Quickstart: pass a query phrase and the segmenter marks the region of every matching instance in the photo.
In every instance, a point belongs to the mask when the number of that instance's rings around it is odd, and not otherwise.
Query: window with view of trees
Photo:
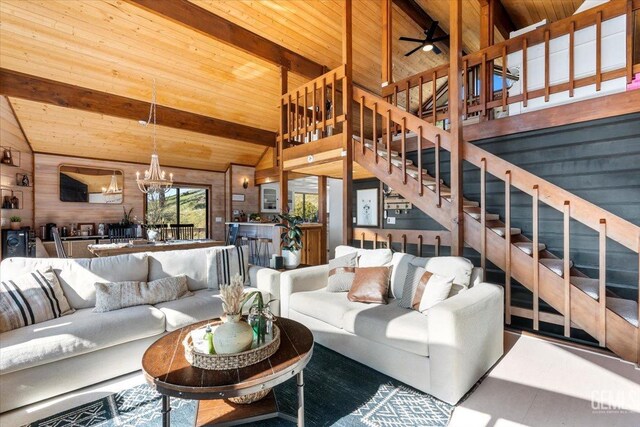
[[[165,192],[153,193],[155,194],[147,193],[147,199],[145,223],[153,225],[181,225],[194,224],[194,238],[208,238],[208,189],[203,188],[180,186],[182,187],[174,187]]]
[[[305,221],[310,222],[317,222],[318,216],[318,194],[302,193],[295,193],[293,201],[293,214],[302,217]]]

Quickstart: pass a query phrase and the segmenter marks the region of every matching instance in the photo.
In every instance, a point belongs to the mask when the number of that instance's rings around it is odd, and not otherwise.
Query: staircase
[[[569,336],[572,325],[579,327],[598,340],[600,345],[608,348],[626,360],[640,363],[639,302],[621,298],[606,290],[606,240],[610,238],[637,253],[640,246],[640,227],[622,219],[465,141],[463,147],[463,159],[481,169],[481,201],[463,199],[465,242],[481,254],[483,267],[487,259],[506,273],[506,322],[510,323],[511,277],[534,293],[534,328],[538,330],[540,298],[564,316],[565,335]],[[431,176],[423,166],[405,158],[406,134],[410,131],[418,135],[420,147],[450,150],[450,137],[448,133],[364,90],[354,87],[353,97],[360,107],[360,136],[354,136],[353,159],[447,229],[451,229],[451,191],[441,181],[438,170]],[[591,279],[575,268],[569,258],[569,219],[577,220],[598,232],[600,237],[600,279]],[[565,253],[561,258],[550,252],[537,236],[537,207],[540,201],[564,213],[565,229]],[[523,235],[520,229],[511,226],[509,200],[512,186],[532,196],[534,203],[534,235],[532,240]],[[498,214],[484,211],[485,185],[487,172],[505,182],[505,217],[502,221]],[[391,135],[395,129],[400,129],[401,148],[398,152],[391,149]],[[366,122],[372,123],[371,139],[364,138]],[[386,134],[376,127],[380,120],[386,125]]]

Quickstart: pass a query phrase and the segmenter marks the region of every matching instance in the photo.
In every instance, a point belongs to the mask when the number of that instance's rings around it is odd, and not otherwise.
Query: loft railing
[[[372,248],[375,249],[383,247],[391,249],[394,243],[400,243],[400,252],[407,253],[407,245],[416,245],[416,256],[423,257],[423,246],[434,246],[435,256],[439,256],[440,252],[441,246],[450,246],[451,242],[450,232],[446,231],[415,230],[401,229],[361,228],[353,228],[353,239],[360,242],[360,248],[365,248],[365,242],[371,242]]]
[[[520,103],[526,108],[529,101],[536,98],[544,98],[544,102],[549,102],[551,94],[566,92],[573,98],[575,89],[594,84],[596,91],[600,91],[604,82],[623,77],[630,83],[635,73],[640,72],[640,64],[634,65],[633,33],[634,21],[634,15],[640,7],[640,1],[614,0],[608,3],[544,26],[522,35],[491,46],[463,57],[463,114],[466,119],[478,115],[484,119],[491,119],[490,110],[501,107],[503,111],[511,104]],[[449,68],[447,64],[398,81],[383,88],[382,93],[388,102],[433,124],[450,117],[447,103],[438,104],[439,91],[448,84]],[[621,16],[626,14],[626,66],[604,71],[602,65],[602,22]],[[575,50],[575,35],[577,31],[595,25],[595,72],[591,75],[576,77]],[[553,84],[551,80],[551,65],[550,45],[552,40],[569,35],[568,80]],[[544,83],[542,88],[529,89],[529,67],[527,55],[536,45],[542,45],[544,50]],[[519,76],[508,75],[508,55],[521,51],[522,60]],[[521,94],[508,95],[508,79],[518,79],[521,84]],[[501,90],[494,90],[493,82],[496,72],[501,80]],[[640,58],[635,58],[638,63]]]

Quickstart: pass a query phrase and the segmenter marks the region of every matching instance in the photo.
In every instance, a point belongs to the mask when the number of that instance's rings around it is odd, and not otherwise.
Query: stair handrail
[[[463,145],[463,159],[480,168],[484,160],[487,172],[504,182],[505,176],[509,173],[512,186],[528,194],[533,196],[534,186],[537,186],[539,200],[563,213],[566,200],[571,204],[570,217],[598,232],[601,230],[602,219],[606,222],[606,236],[634,252],[639,254],[640,227],[619,217],[614,214],[519,167],[464,140]],[[397,123],[405,120],[406,129],[418,133],[422,131],[423,138],[430,142],[435,141],[436,135],[440,135],[440,147],[451,152],[451,134],[426,122],[374,95],[358,87],[353,87],[353,99],[359,103],[363,101],[368,108],[375,104],[379,112],[389,111],[392,121]]]

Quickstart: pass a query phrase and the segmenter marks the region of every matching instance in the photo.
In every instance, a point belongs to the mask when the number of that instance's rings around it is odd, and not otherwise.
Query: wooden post
[[[481,267],[483,271],[483,275],[482,280],[485,281],[486,279],[486,250],[487,246],[486,241],[487,236],[486,221],[486,173],[487,167],[486,162],[486,158],[483,157],[481,160],[480,181],[480,191],[481,221],[481,248],[480,252],[481,258]]]
[[[494,44],[495,7],[494,0],[480,0],[481,11],[480,18],[480,49],[484,49]],[[485,63],[483,54],[483,62],[481,66],[481,81],[480,85],[481,97],[481,101],[484,106],[482,113],[480,116],[480,121],[485,121],[489,119],[490,115],[486,114],[486,104],[484,104],[488,97],[491,101],[491,89],[492,85],[489,83],[493,81],[493,62]]]
[[[343,172],[342,176],[343,186],[343,243],[348,244],[352,238],[352,206],[353,162],[353,145],[352,141],[353,135],[353,110],[352,105],[353,97],[352,74],[352,0],[345,0],[345,3],[342,20],[342,61],[345,66],[345,75],[343,87],[343,112],[345,119],[342,132],[343,136]]]
[[[571,334],[571,286],[570,279],[571,275],[570,268],[570,203],[568,200],[564,202],[563,229],[563,241],[564,253],[563,260],[564,282],[564,335],[569,338]]]
[[[538,185],[533,185],[532,216],[532,232],[533,236],[532,247],[533,281],[533,330],[539,330],[539,253],[538,249],[539,245],[539,189]]]
[[[463,112],[460,93],[462,85],[462,4],[461,0],[450,0],[450,61],[449,80],[449,99],[451,130],[451,230],[451,255],[456,256],[463,255],[464,241],[462,177],[462,158],[463,136],[462,118]]]
[[[511,324],[511,212],[511,198],[510,194],[511,180],[511,171],[507,170],[505,174],[505,255],[505,298],[506,302],[505,309],[505,321],[507,324]]]
[[[599,313],[598,318],[599,318],[597,338],[601,347],[606,347],[606,248],[607,244],[606,240],[607,226],[605,219],[600,219],[599,240],[599,289],[598,293],[599,297]]]
[[[393,83],[392,66],[392,6],[392,0],[381,0],[382,20],[382,36],[381,40],[382,54],[381,56],[382,60],[382,74],[381,78],[383,87]]]
[[[320,240],[321,258],[321,263],[324,264],[327,262],[327,195],[327,176],[318,176],[318,220],[322,227]]]
[[[278,151],[277,155],[279,159],[279,183],[280,197],[279,208],[281,212],[288,212],[288,172],[284,170],[284,159],[283,155],[284,149],[284,138],[282,138],[280,143],[278,146]],[[284,133],[284,129],[288,126],[289,132],[289,139],[291,139],[291,119],[290,112],[291,98],[289,95],[288,100],[287,116],[282,115],[281,122],[282,133]],[[288,71],[286,67],[281,67],[281,94],[284,95],[288,92]],[[281,248],[278,243],[274,242],[274,248],[277,248],[277,254],[281,255]]]

